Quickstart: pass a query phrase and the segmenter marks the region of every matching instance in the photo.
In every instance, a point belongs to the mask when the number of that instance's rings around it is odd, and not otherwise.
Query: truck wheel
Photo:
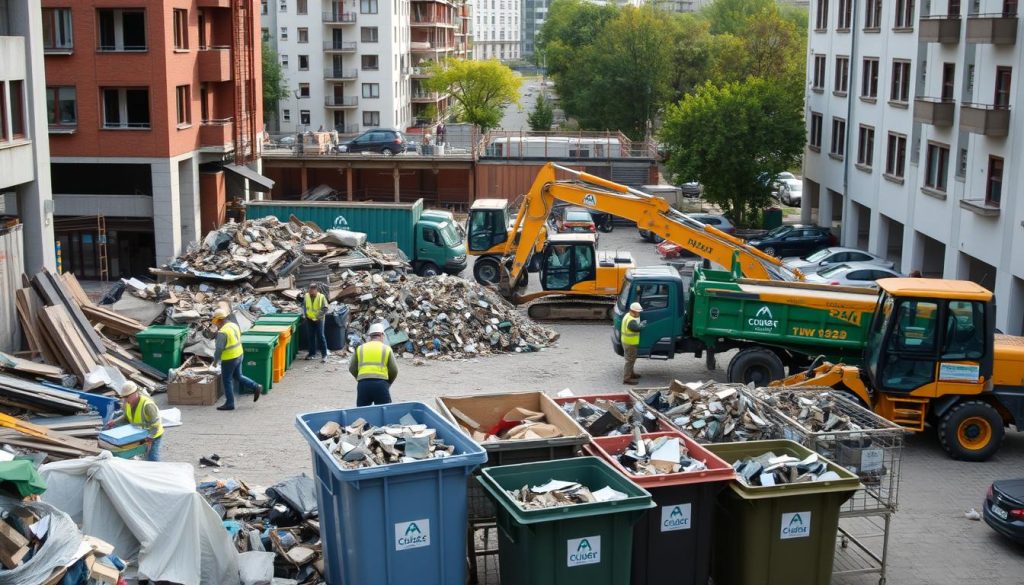
[[[746,384],[752,383],[756,386],[767,386],[770,382],[783,379],[785,375],[785,369],[782,360],[772,351],[762,348],[748,348],[742,350],[731,360],[727,369],[727,378],[729,382]]]
[[[441,272],[437,265],[431,262],[426,262],[421,264],[418,271],[419,276],[428,277],[438,276]]]
[[[485,258],[479,258],[474,262],[473,271],[474,277],[477,282],[484,285],[493,284],[497,284],[500,278],[499,265],[498,261],[493,258],[483,257]]]
[[[969,461],[984,461],[990,458],[999,448],[1005,432],[1002,417],[990,404],[976,400],[962,402],[953,407],[939,422],[938,435],[943,448],[955,459]]]

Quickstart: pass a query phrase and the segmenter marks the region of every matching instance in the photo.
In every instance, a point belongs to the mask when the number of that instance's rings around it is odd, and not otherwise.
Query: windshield
[[[831,252],[826,248],[812,254],[806,257],[805,260],[811,262],[818,262],[825,259]]]
[[[850,267],[844,264],[839,264],[828,268],[818,273],[820,276],[828,278],[837,275],[850,269]]]
[[[437,227],[441,234],[445,244],[448,247],[454,247],[462,243],[461,238],[458,232],[455,228],[452,223],[446,222]]]
[[[618,309],[624,314],[627,310],[631,289],[631,279],[627,276],[623,283],[617,302]]]
[[[868,367],[869,373],[873,378],[876,374],[882,347],[882,340],[893,311],[894,301],[892,297],[887,294],[883,294],[876,306],[875,313],[872,319],[870,333],[867,345],[865,347],[865,360]]]
[[[770,231],[766,235],[766,237],[779,237],[789,232],[792,228],[789,226],[780,226]]]

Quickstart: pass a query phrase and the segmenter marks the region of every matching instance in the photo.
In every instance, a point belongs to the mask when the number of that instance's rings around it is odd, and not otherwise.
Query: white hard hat
[[[213,319],[226,319],[230,314],[229,310],[223,307],[218,307],[214,312],[212,316]]]
[[[377,322],[370,325],[368,330],[368,334],[371,335],[377,334],[384,335],[385,333],[385,327],[383,323]]]
[[[138,387],[135,382],[131,381],[125,381],[120,388],[117,389],[118,395],[123,398],[135,393],[138,391]]]
[[[643,308],[641,304],[637,302],[633,302],[630,306],[630,311],[641,312],[642,312]]]

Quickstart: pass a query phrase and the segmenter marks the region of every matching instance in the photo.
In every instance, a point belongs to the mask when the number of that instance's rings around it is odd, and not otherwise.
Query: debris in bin
[[[836,404],[835,394],[830,391],[815,390],[811,389],[805,390],[766,388],[760,388],[755,391],[755,395],[768,406],[775,408],[788,417],[798,422],[812,432],[840,432],[864,430],[864,428],[851,420],[844,412],[844,408]]]
[[[504,414],[500,420],[488,429],[455,407],[451,409],[453,415],[462,429],[473,437],[474,441],[481,442],[500,440],[531,440],[557,438],[562,436],[562,432],[556,425],[548,423],[545,413],[532,411],[521,407],[515,407]]]
[[[436,430],[416,422],[412,416],[403,417],[401,424],[393,424],[380,427],[371,425],[363,419],[358,419],[348,426],[328,423],[320,429],[319,438],[344,469],[354,469],[399,463],[406,463],[426,459],[447,457],[454,454],[454,447],[437,438]]]
[[[768,452],[759,456],[740,459],[733,463],[733,468],[737,474],[737,479],[743,484],[753,487],[768,487],[786,484],[825,481],[834,481],[842,478],[837,473],[829,470],[827,465],[821,461],[817,453],[812,453],[802,460],[792,456],[784,455],[779,456],[772,452]]]
[[[713,382],[699,383],[682,383],[676,380],[666,389],[653,389],[640,396],[644,403],[661,413],[676,426],[698,441],[704,443],[748,441],[771,438],[772,425],[757,403],[745,393],[745,387],[738,384],[726,384]]]
[[[553,479],[545,484],[531,487],[527,486],[517,490],[505,490],[522,510],[532,510],[582,504],[620,500],[628,498],[627,494],[615,490],[609,486],[593,491],[580,483]]]
[[[684,442],[678,437],[661,436],[653,439],[640,438],[641,448],[637,448],[636,439],[621,454],[614,454],[622,465],[633,474],[645,476],[684,472],[705,471],[707,467],[704,461],[691,458]]]
[[[641,425],[646,432],[655,432],[659,429],[657,417],[640,403],[634,401],[632,409],[628,403],[621,401],[610,401],[601,397],[591,402],[586,397],[582,397],[573,402],[567,403],[562,406],[563,410],[572,417],[592,436],[616,436],[629,434],[633,426],[637,424]]]

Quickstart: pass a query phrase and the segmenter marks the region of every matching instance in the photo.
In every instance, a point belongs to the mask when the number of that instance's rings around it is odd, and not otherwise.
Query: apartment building
[[[475,0],[473,17],[475,56],[480,59],[518,60],[521,56],[521,36],[522,32],[520,18],[521,7],[520,0]]]
[[[1024,328],[1024,251],[1024,187],[1018,162],[1024,155],[1024,117],[1015,109],[1021,101],[1022,50],[1016,0],[933,0],[928,4],[907,0],[814,0],[811,5],[806,99],[808,140],[804,165],[805,183],[802,220],[832,226],[839,232],[843,244],[862,247],[895,260],[903,271],[920,270],[927,276],[975,280],[994,291],[999,305],[996,325],[1006,332],[1020,334]]]
[[[52,212],[53,208],[49,169],[49,156],[45,103],[46,84],[44,71],[43,38],[44,31],[39,0],[0,0],[0,216],[15,216],[23,225],[21,230],[22,264],[25,271],[33,273],[43,267],[55,268],[55,253]]]
[[[427,77],[426,63],[453,57],[470,57],[468,5],[444,0],[399,0],[389,3],[376,0],[262,0],[262,33],[275,47],[289,91],[288,96],[279,103],[275,126],[281,133],[290,133],[324,129],[350,134],[377,127],[400,129],[437,124],[450,107],[450,96],[426,91],[422,84]]]
[[[57,235],[63,254],[64,267],[87,279],[147,273],[146,268],[166,262],[223,220],[228,196],[246,196],[247,188],[268,190],[271,186],[257,174],[262,117],[258,8],[254,0],[243,2],[223,0],[43,0],[41,13],[47,78],[45,104],[49,130]]]
[[[546,19],[551,0],[521,0],[522,9],[520,19],[521,28],[520,37],[522,59],[533,59],[536,51],[536,38]]]

